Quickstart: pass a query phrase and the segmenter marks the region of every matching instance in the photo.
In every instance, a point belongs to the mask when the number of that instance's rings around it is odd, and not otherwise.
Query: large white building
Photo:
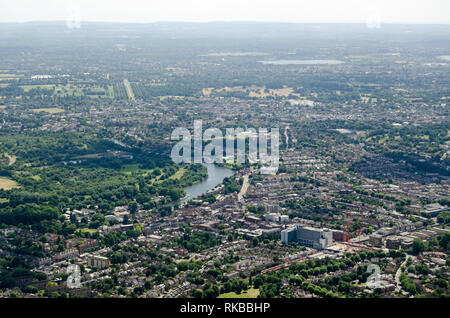
[[[332,236],[332,231],[329,229],[317,229],[310,227],[306,227],[299,225],[297,225],[294,227],[286,229],[281,232],[281,241],[286,244],[293,242],[298,242],[299,244],[317,249],[322,249],[326,248],[331,245],[333,241]]]

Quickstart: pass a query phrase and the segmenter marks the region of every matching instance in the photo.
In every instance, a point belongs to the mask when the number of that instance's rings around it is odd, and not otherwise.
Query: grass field
[[[98,153],[93,154],[84,155],[73,157],[74,160],[85,159],[97,159],[102,157],[102,155]],[[83,145],[84,150],[85,149],[88,149],[86,148],[84,148],[84,146],[88,147],[86,146],[88,145]]]
[[[23,75],[14,74],[6,73],[0,73],[0,80],[7,80],[16,79],[23,76]]]
[[[238,294],[234,292],[225,293],[218,296],[218,298],[257,298],[259,295],[259,289],[251,288],[250,289],[244,292],[242,292],[239,294]]]
[[[104,87],[81,84],[79,85],[69,84],[65,85],[47,84],[35,84],[33,85],[22,85],[20,86],[26,93],[33,89],[40,89],[53,90],[52,95],[62,97],[73,96],[77,96],[79,97],[85,95],[85,92],[89,92],[89,94],[86,94],[87,97],[95,98],[102,97],[113,97],[112,89],[112,85],[105,89]]]
[[[263,87],[260,88],[250,92],[249,95],[251,97],[257,97],[262,98],[270,96],[282,96],[286,97],[293,93],[293,89],[291,88],[271,89],[267,89],[267,90]],[[292,94],[295,95],[299,95],[297,94]]]
[[[270,96],[273,97],[280,96],[287,97],[290,95],[300,97],[300,95],[296,93],[295,94],[293,89],[288,87],[284,87],[279,89],[268,89],[264,86],[249,86],[245,87],[241,86],[237,86],[233,87],[226,87],[217,89],[209,88],[203,88],[202,92],[204,96],[210,96],[214,91],[219,92],[238,92],[247,93],[249,97],[265,98]]]
[[[32,178],[32,179],[36,181],[41,181],[41,177],[38,175],[34,175],[30,177]]]
[[[140,175],[145,176],[152,175],[154,169],[141,169],[139,164],[126,164],[128,165],[124,165],[120,171],[126,175],[130,175],[134,173],[138,173]],[[182,178],[186,170],[187,169],[181,168],[175,173],[166,179],[170,179],[168,180],[178,179]],[[151,184],[156,183],[160,183],[164,181],[159,179],[165,174],[161,171],[162,172],[160,175],[156,176],[152,176],[152,178],[150,181]]]
[[[0,189],[9,190],[20,187],[19,186],[15,181],[5,177],[0,177]]]
[[[35,112],[44,112],[51,113],[51,114],[64,112],[64,110],[60,108],[41,108],[37,109],[33,109],[30,111]]]
[[[202,94],[205,96],[210,96],[210,95],[213,90],[213,88],[203,88],[202,90]]]
[[[179,169],[176,173],[169,177],[169,179],[180,179],[184,174],[186,170],[187,169],[182,168],[180,169]]]
[[[55,88],[53,95],[57,95],[61,97],[68,96],[83,96],[84,94],[82,89],[83,88],[75,85],[67,84],[69,85],[59,85],[56,87]]]
[[[92,233],[96,233],[97,231],[96,229],[82,228],[83,229],[78,229],[78,231],[82,232],[86,232],[92,234]]]
[[[127,174],[127,175],[131,175],[134,172],[136,172],[143,175],[147,175],[152,173],[153,171],[153,169],[142,169],[138,167],[141,165],[137,164],[127,164],[122,167],[121,172]]]
[[[145,176],[149,175],[153,173],[154,169],[143,169],[139,168],[140,164],[126,164],[128,165],[124,165],[120,171],[125,174],[130,175],[135,172]],[[184,174],[186,170],[187,169],[181,168],[174,174],[167,178],[171,180],[176,179],[180,179]],[[163,181],[158,180],[165,174],[163,172],[162,174],[158,176],[154,176],[151,181],[153,184],[153,182],[158,183]]]
[[[24,85],[20,86],[25,92],[29,92],[32,89],[38,89],[36,88],[43,89],[54,89],[56,85],[52,84],[45,84],[41,85]]]

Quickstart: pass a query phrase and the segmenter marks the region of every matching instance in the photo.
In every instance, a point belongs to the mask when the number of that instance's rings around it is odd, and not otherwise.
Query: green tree
[[[415,238],[412,245],[412,253],[415,255],[417,255],[425,250],[426,247],[424,242],[419,238]]]

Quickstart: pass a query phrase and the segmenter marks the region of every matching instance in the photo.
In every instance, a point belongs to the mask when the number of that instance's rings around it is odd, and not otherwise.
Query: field
[[[169,177],[169,179],[180,179],[184,174],[186,170],[184,168],[180,168],[176,173]]]
[[[57,86],[53,84],[44,84],[42,85],[25,85],[19,86],[26,92],[28,92],[33,89],[53,89]]]
[[[142,169],[138,167],[141,165],[137,164],[127,164],[122,167],[121,172],[127,174],[127,175],[131,175],[133,173],[137,173],[145,176],[152,173],[153,171],[153,169]]]
[[[30,177],[32,178],[32,179],[36,181],[41,181],[41,177],[38,175],[34,175]]]
[[[8,80],[19,79],[17,78],[24,76],[22,75],[13,74],[7,73],[1,73],[0,71],[0,81],[7,80]]]
[[[127,175],[131,175],[135,173],[145,176],[151,175],[153,173],[154,169],[143,169],[139,168],[140,164],[127,164],[122,167],[121,172]],[[167,179],[172,180],[177,180],[183,177],[184,173],[186,172],[186,168],[180,168],[177,172],[167,178]],[[164,173],[162,172],[161,174],[152,178],[151,183],[158,183],[162,182],[161,177],[163,177]]]
[[[74,84],[61,85],[51,84],[33,84],[29,85],[23,85],[19,86],[27,93],[34,89],[48,90],[52,91],[51,95],[54,96],[64,97],[71,96],[77,97],[84,96],[95,98],[102,97],[112,97],[113,95],[112,86],[104,87],[92,85],[78,84],[80,85]]]
[[[19,187],[17,183],[15,181],[5,177],[0,177],[0,189],[6,190],[10,190]]]
[[[259,289],[251,288],[246,291],[239,294],[238,294],[234,292],[230,292],[219,295],[218,298],[257,298],[259,295]]]
[[[202,92],[204,96],[210,96],[214,92],[220,93],[221,92],[239,92],[243,93],[248,94],[249,97],[263,98],[270,97],[274,97],[278,96],[287,97],[290,95],[301,97],[299,94],[295,93],[293,89],[288,87],[284,87],[279,89],[269,89],[264,86],[250,86],[246,87],[238,86],[233,87],[226,87],[218,89],[208,88],[203,88]]]
[[[95,229],[84,228],[76,230],[82,233],[87,233],[92,234],[97,232],[97,230]]]
[[[37,109],[33,109],[30,111],[35,112],[44,112],[51,113],[51,114],[64,112],[64,110],[59,108],[41,108]]]
[[[206,96],[208,96],[208,98],[213,90],[213,88],[204,88],[202,89],[202,93],[205,97]]]
[[[292,88],[290,88],[272,89],[267,89],[264,87],[262,87],[254,91],[251,91],[249,94],[250,97],[255,97],[264,98],[270,96],[280,96],[287,97],[294,92]],[[296,95],[298,94],[294,94],[292,95]]]

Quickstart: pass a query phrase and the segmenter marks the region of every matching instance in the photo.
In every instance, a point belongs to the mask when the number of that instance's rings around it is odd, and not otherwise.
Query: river
[[[223,167],[219,167],[213,164],[204,164],[206,167],[208,172],[208,176],[206,180],[202,182],[195,184],[184,189],[186,191],[187,197],[181,200],[181,203],[184,203],[201,195],[216,187],[218,185],[226,178],[231,176],[235,173],[231,169]]]
[[[190,200],[195,198],[205,193],[214,188],[221,183],[225,178],[233,176],[235,172],[231,169],[217,166],[213,164],[206,164],[202,164],[207,168],[208,176],[206,180],[183,189],[186,191],[186,197],[180,200],[181,203],[185,203]],[[112,139],[112,142],[123,147],[131,148],[131,147],[115,139]]]

